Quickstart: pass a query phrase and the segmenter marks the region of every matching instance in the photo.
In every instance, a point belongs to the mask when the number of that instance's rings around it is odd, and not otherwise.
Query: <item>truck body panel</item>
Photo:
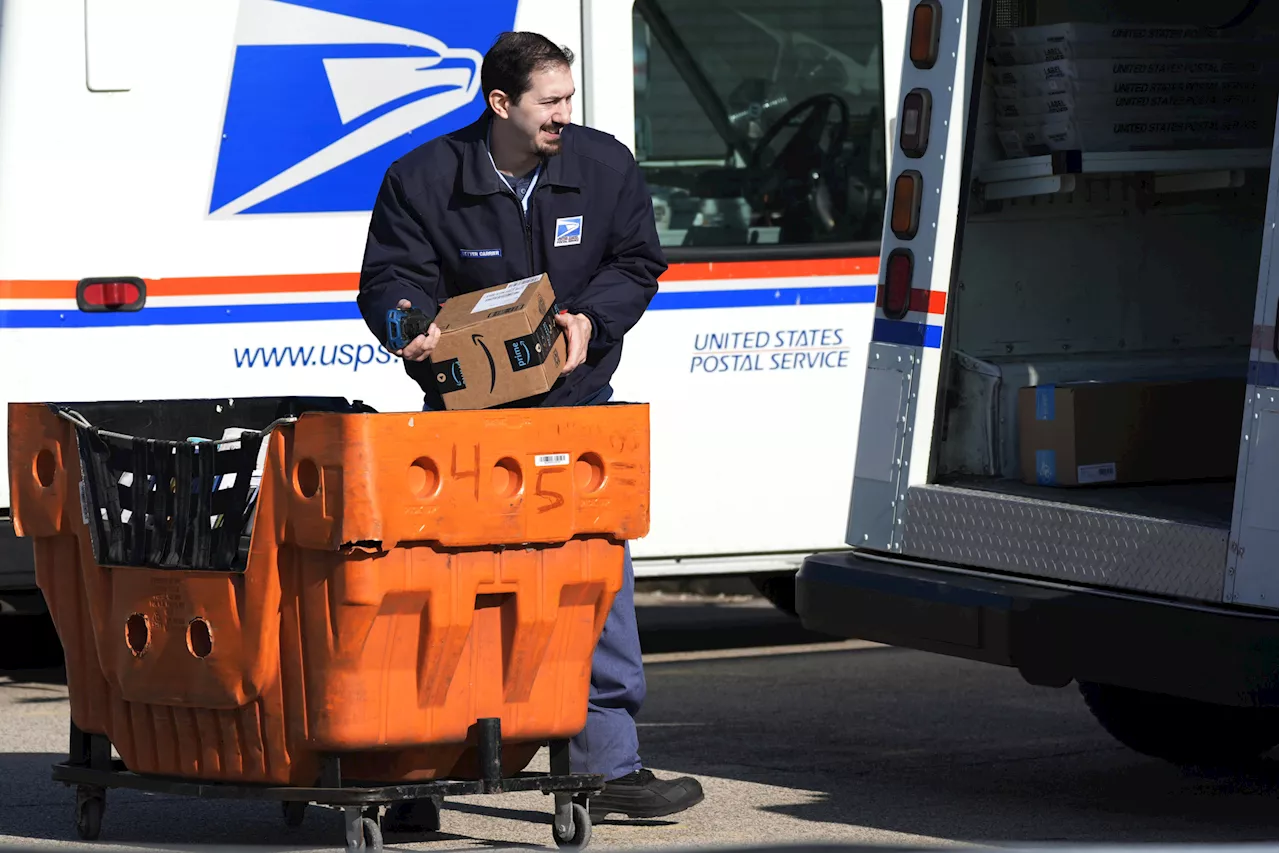
[[[882,63],[899,64],[905,0],[739,0],[685,4],[662,0],[503,0],[471,6],[413,0],[218,0],[196,6],[148,0],[7,0],[0,9],[0,359],[8,365],[0,401],[178,398],[191,396],[346,395],[387,412],[420,410],[420,391],[368,332],[354,304],[369,212],[384,170],[398,155],[480,116],[479,62],[497,34],[510,28],[536,30],[576,52],[574,120],[608,132],[632,147],[645,173],[670,268],[648,313],[628,335],[614,399],[653,403],[653,528],[634,548],[638,577],[794,570],[805,553],[841,545],[862,370],[851,365],[868,340],[875,289],[886,148],[896,96],[885,97]],[[846,110],[844,142],[829,162],[833,192],[861,206],[833,230],[791,227],[746,191],[751,140],[814,94],[838,97]],[[137,277],[147,290],[141,311],[85,312],[77,303],[78,284],[93,277]],[[32,568],[9,561],[0,568],[0,588],[34,590]],[[0,508],[8,506],[8,477],[0,478]],[[796,437],[796,415],[810,425]]]

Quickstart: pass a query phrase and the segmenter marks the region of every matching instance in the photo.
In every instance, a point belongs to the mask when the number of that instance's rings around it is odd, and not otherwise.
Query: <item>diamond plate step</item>
[[[1219,521],[1220,507],[1183,507],[1181,512],[1171,511],[1167,489],[1125,489],[1126,500],[1117,500],[1115,490],[1108,497],[1113,506],[1083,505],[1026,494],[1035,490],[1001,480],[984,489],[935,485],[912,487],[908,491],[903,523],[903,553],[913,557],[1055,580],[1213,602],[1223,601],[1229,527],[1230,502],[1225,507],[1227,515]],[[1091,494],[1052,490],[1051,494],[1101,502]],[[1212,497],[1230,485],[1209,484],[1205,493]],[[1159,506],[1161,515],[1143,513]]]

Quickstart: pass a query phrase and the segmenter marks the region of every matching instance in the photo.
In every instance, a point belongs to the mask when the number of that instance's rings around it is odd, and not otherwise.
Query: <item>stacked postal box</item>
[[[1274,124],[1277,84],[1275,34],[1258,35],[1243,31],[1184,26],[1066,23],[993,30],[986,81],[997,143],[1003,157],[1016,158],[1072,149],[1089,153],[1154,150],[1269,147]]]

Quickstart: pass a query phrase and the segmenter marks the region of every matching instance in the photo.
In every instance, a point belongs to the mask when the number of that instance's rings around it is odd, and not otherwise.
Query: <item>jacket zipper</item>
[[[524,234],[528,274],[531,278],[534,274],[534,262],[532,254],[532,238],[530,220],[532,213],[533,198],[530,196],[530,215],[526,216],[521,200],[508,186],[508,195],[516,205],[518,215],[521,221]],[[528,192],[532,193],[536,190],[536,186]]]
[[[528,202],[529,211],[527,216],[522,213],[522,217],[525,233],[526,254],[528,261],[528,273],[530,277],[535,275],[532,240],[532,218],[534,211],[535,194],[542,185],[542,180],[528,190],[529,195]]]
[[[531,225],[528,217],[523,215],[523,210],[521,210],[524,228],[526,255],[528,262],[528,274],[530,277],[534,275],[534,262],[532,252],[532,244]],[[530,201],[532,205],[532,198]]]

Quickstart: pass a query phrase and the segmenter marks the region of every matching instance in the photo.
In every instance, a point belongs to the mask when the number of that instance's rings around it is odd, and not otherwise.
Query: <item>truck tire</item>
[[[0,671],[12,670],[18,671],[56,668],[63,665],[63,650],[50,614],[0,613]]]
[[[760,594],[779,610],[792,617],[798,617],[796,606],[795,579],[796,576],[794,572],[771,574],[754,574],[750,576],[750,580]]]
[[[1105,684],[1081,682],[1079,688],[1089,709],[1105,730],[1118,741],[1137,752],[1189,768],[1237,769],[1246,767],[1277,745],[1278,718],[1277,708],[1225,706]]]

